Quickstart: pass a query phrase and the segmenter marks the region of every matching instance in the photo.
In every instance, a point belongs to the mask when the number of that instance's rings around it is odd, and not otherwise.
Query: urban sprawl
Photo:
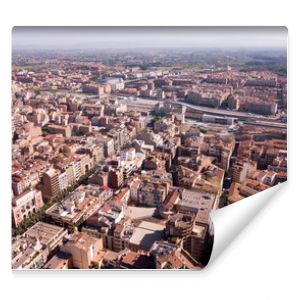
[[[287,180],[287,80],[280,59],[278,69],[270,68],[270,64],[264,64],[265,54],[252,63],[242,62],[237,53],[235,57],[210,53],[209,60],[215,59],[215,63],[205,63],[205,54],[198,63],[196,54],[178,50],[177,52],[157,51],[106,53],[101,58],[72,53],[13,53],[12,82],[12,269],[202,269],[208,262],[212,251],[214,232],[209,216],[210,212],[241,200]]]

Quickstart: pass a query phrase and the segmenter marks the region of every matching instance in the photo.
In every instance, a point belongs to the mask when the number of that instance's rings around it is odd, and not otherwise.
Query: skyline
[[[261,38],[265,41],[259,45],[277,46],[281,44],[281,34],[285,29],[248,28],[244,30],[229,28],[110,28],[66,28],[27,28],[14,29],[14,42],[28,47],[30,42],[49,49],[55,44],[70,50],[65,51],[56,47],[53,51],[18,51],[12,56],[11,97],[12,104],[11,215],[12,269],[202,269],[209,263],[214,243],[214,226],[211,213],[287,181],[287,77],[286,50],[252,50]],[[248,47],[229,53],[225,43],[232,45]],[[109,46],[127,47],[127,51],[115,49],[99,50]],[[219,47],[215,51],[204,47]],[[166,47],[152,51],[153,47]],[[143,50],[134,46],[151,48]],[[15,36],[24,36],[23,40]]]
[[[263,49],[270,49],[279,50],[286,49],[287,39],[287,28],[283,27],[104,27],[51,27],[23,27],[15,26],[12,31],[12,50],[73,50],[77,49],[104,50],[110,49],[121,50],[127,49],[131,50],[138,49],[166,49],[173,48],[178,49],[183,48],[200,49],[221,48],[258,50]]]

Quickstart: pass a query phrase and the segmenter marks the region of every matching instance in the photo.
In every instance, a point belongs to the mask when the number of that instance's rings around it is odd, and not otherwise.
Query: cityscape
[[[214,229],[210,217],[210,212],[235,203],[287,180],[287,65],[286,32],[264,32],[266,38],[258,39],[259,28],[234,33],[234,29],[225,29],[220,33],[217,29],[183,28],[113,28],[97,27],[82,29],[75,27],[15,27],[12,34],[12,187],[11,211],[12,219],[12,269],[203,269],[208,263],[213,249]]]

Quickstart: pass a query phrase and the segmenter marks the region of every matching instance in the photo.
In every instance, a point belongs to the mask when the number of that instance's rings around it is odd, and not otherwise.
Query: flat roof
[[[196,191],[184,189],[182,193],[182,199],[180,199],[179,204],[182,206],[191,208],[196,209],[212,209],[215,199],[215,195],[211,193],[206,192]]]
[[[150,250],[150,249],[155,241],[159,241],[162,237],[165,226],[151,222],[143,221],[139,226],[135,228],[132,236],[130,239],[130,243],[141,246],[142,248]]]
[[[26,234],[30,236],[33,236],[38,237],[41,243],[46,245],[53,239],[55,235],[64,231],[64,228],[59,226],[54,225],[43,222],[38,222],[35,224],[30,228],[26,231]]]
[[[156,209],[157,208],[147,207],[139,207],[129,206],[125,209],[124,210],[124,215],[129,218],[134,220],[137,219],[152,217]]]

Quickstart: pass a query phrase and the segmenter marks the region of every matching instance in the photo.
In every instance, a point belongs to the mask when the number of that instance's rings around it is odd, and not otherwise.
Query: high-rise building
[[[61,175],[59,170],[53,169],[51,169],[49,170],[43,174],[43,186],[42,193],[43,191],[43,196],[45,199],[49,199],[56,196],[60,193],[62,184],[60,181],[63,182],[62,181],[62,179],[60,180],[60,175]]]

